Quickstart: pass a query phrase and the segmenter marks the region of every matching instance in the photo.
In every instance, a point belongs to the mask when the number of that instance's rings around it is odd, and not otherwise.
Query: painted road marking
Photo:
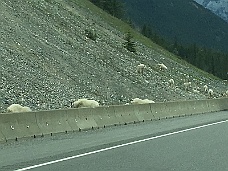
[[[90,155],[114,149],[122,147],[139,143],[143,142],[160,138],[164,137],[181,133],[194,130],[211,126],[228,122],[228,120],[223,120],[225,121],[221,121],[204,125],[195,127],[182,130],[169,133],[161,135],[148,138],[140,140],[133,141],[131,142],[118,145],[117,145],[110,147],[105,148],[98,150],[93,151],[81,154],[69,157],[44,163],[23,168],[15,170],[13,171],[24,171],[33,169],[48,165],[65,161]]]

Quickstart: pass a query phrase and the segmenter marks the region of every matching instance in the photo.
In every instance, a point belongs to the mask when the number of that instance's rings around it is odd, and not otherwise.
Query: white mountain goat
[[[73,102],[72,107],[75,108],[79,108],[83,107],[94,108],[99,106],[99,103],[98,102],[94,100],[82,99],[78,99],[77,101]]]
[[[169,79],[168,84],[169,82],[169,86],[173,86],[174,84],[174,80],[173,79]]]
[[[228,90],[223,93],[220,94],[224,97],[227,97],[228,95]]]
[[[184,83],[185,90],[188,90],[191,86],[191,82],[188,82]]]
[[[162,63],[158,64],[157,65],[161,71],[169,69],[167,67],[167,66]]]
[[[212,89],[209,89],[208,92],[208,94],[210,97],[213,96],[214,93]]]
[[[204,88],[204,92],[208,92],[208,87],[209,86],[205,85],[202,87]]]
[[[143,99],[138,98],[134,98],[133,100],[132,98],[131,104],[142,104],[155,103],[153,100]]]
[[[7,112],[17,113],[24,112],[28,112],[32,111],[29,107],[25,106],[24,107],[18,104],[14,104],[10,105],[7,109]]]
[[[144,64],[139,64],[136,69],[136,70],[138,74],[142,74],[142,76],[146,67]]]

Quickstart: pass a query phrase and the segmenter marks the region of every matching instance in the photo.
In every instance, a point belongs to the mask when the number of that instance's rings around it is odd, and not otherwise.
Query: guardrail
[[[32,137],[44,136],[44,135],[64,132],[79,131],[89,129],[111,126],[115,125],[132,123],[158,119],[189,115],[212,112],[224,110],[228,110],[228,98],[223,98],[219,99],[202,100],[192,101],[181,101],[161,103],[157,103],[137,105],[128,105],[108,106],[93,108],[84,108],[60,110],[43,111],[20,113],[6,113],[0,114],[0,142],[6,142],[9,140],[18,140],[19,138]]]

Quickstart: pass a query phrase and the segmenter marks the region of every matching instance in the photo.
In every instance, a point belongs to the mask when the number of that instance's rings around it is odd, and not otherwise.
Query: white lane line
[[[148,138],[140,140],[134,141],[127,143],[122,144],[110,147],[102,149],[89,152],[73,156],[61,159],[48,162],[36,165],[30,166],[28,167],[15,170],[13,171],[24,171],[29,170],[40,167],[53,164],[56,163],[65,161],[81,157],[85,156],[102,152],[118,148],[122,147],[139,143],[143,142],[160,138],[172,135],[181,133],[198,129],[206,127],[215,125],[220,124],[227,122],[228,122],[228,120],[223,120],[225,121],[221,121],[204,125],[195,127],[182,130],[169,133],[161,135]]]

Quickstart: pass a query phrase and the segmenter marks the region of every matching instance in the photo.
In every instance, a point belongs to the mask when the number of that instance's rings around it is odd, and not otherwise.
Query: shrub
[[[87,29],[86,28],[85,33],[86,37],[94,41],[96,41],[97,35],[95,32],[95,31]]]
[[[135,44],[136,43],[132,41],[133,36],[132,36],[130,32],[128,32],[125,37],[124,39],[127,41],[123,43],[124,47],[129,51],[135,53],[136,51]]]

